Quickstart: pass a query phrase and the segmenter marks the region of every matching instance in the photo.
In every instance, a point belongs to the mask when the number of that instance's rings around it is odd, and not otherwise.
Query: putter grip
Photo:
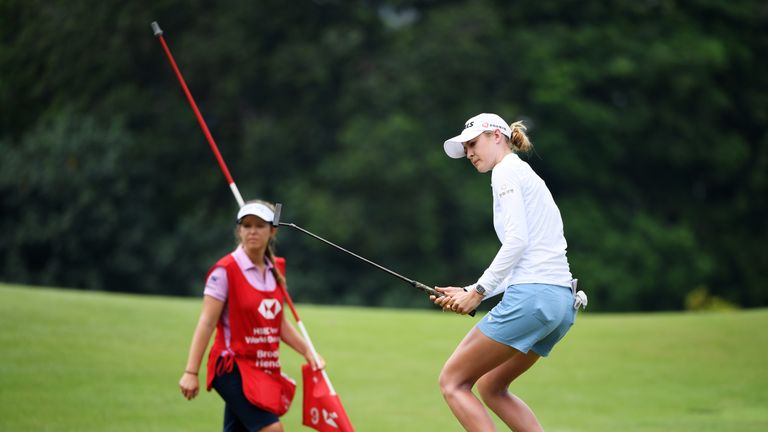
[[[423,291],[427,294],[429,295],[433,295],[437,297],[442,297],[445,295],[426,285],[422,283],[417,281],[413,281],[414,288],[415,287]]]
[[[437,297],[442,297],[445,295],[426,285],[422,283],[417,281],[413,281],[413,286],[423,291],[427,294],[429,295],[433,295]],[[470,316],[474,317],[476,313],[476,310],[474,310],[469,313]]]

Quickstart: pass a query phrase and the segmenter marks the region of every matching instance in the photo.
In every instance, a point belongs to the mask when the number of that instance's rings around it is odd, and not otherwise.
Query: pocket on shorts
[[[555,311],[551,304],[546,301],[550,300],[541,296],[535,296],[533,299],[533,316],[540,321],[543,325],[548,325],[555,321],[557,317],[556,316]]]
[[[566,318],[563,313],[563,312],[568,310],[564,305],[565,296],[559,292],[544,291],[539,295],[535,296],[535,300],[533,306],[533,314],[540,322],[546,326],[550,325],[555,326],[562,322]]]

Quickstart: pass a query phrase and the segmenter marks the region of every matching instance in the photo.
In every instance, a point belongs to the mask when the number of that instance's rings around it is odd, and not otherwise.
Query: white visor
[[[507,123],[499,115],[488,113],[482,113],[473,117],[466,121],[463,131],[459,135],[449,139],[444,142],[444,150],[449,157],[457,159],[465,157],[464,143],[473,139],[484,132],[498,130],[507,137],[511,137],[511,131]]]
[[[266,222],[272,222],[274,218],[274,212],[265,205],[260,203],[248,203],[241,207],[237,215],[238,224],[244,216],[252,215],[258,217]]]

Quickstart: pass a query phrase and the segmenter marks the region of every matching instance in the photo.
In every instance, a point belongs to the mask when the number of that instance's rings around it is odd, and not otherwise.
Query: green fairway
[[[217,394],[204,392],[190,403],[181,397],[177,383],[185,364],[188,345],[200,309],[200,300],[82,292],[0,285],[0,431],[219,431],[223,405]],[[533,407],[547,431],[768,431],[768,335],[768,309],[732,313],[668,314],[580,315],[574,328],[552,353],[510,388]],[[440,367],[462,337],[477,320],[433,311],[322,307],[299,304],[298,309],[320,353],[327,359],[329,374],[357,431],[461,431],[444,403],[436,383]],[[301,387],[292,408],[283,420],[287,431],[301,430]],[[282,352],[284,371],[298,380],[300,358],[289,349]]]

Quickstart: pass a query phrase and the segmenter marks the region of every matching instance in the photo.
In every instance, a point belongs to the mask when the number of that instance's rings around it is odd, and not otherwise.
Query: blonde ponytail
[[[511,132],[511,136],[509,140],[510,147],[514,153],[527,153],[532,150],[533,146],[525,132],[527,128],[522,121],[517,121],[509,125]]]

